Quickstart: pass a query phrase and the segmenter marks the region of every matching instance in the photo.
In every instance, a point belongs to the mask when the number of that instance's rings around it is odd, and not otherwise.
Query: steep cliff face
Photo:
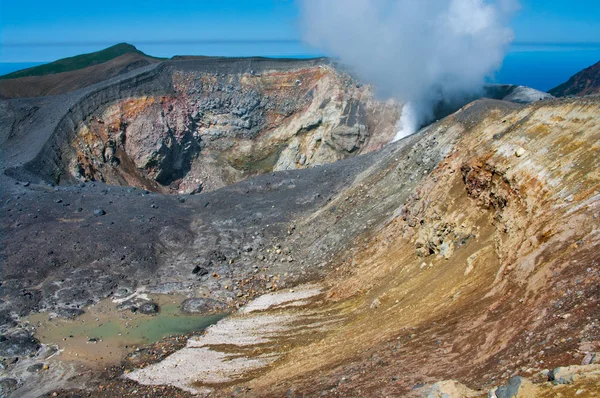
[[[348,76],[328,64],[285,71],[271,71],[239,73],[215,73],[199,71],[174,71],[172,75],[173,94],[140,96],[120,99],[88,117],[78,126],[72,145],[75,155],[71,160],[69,171],[73,177],[84,181],[97,180],[116,185],[132,185],[158,192],[188,193],[214,189],[233,183],[249,176],[274,171],[309,167],[333,162],[379,148],[393,137],[400,112],[400,105],[394,102],[384,103],[374,100],[371,88],[358,84]]]

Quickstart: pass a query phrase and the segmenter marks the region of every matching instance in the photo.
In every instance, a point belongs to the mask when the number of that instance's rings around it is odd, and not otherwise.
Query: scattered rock
[[[521,157],[525,155],[526,154],[526,150],[524,148],[520,147],[515,151],[515,155],[518,157]]]
[[[225,254],[218,250],[213,250],[209,253],[209,257],[211,261],[220,262],[225,262],[227,259],[225,255]]]
[[[196,265],[192,271],[192,273],[197,275],[199,276],[203,276],[208,274],[209,272],[207,269],[198,265]]]
[[[18,384],[17,380],[10,378],[5,378],[0,380],[0,397],[8,397],[12,392],[16,390]]]
[[[582,365],[585,365],[594,364],[597,362],[598,358],[598,356],[596,352],[588,352],[582,361]]]
[[[381,304],[380,300],[378,299],[374,299],[376,300],[373,300],[370,306],[370,309],[378,309]]]
[[[191,298],[183,301],[180,307],[182,313],[191,314],[207,313],[222,312],[227,310],[227,305],[220,301],[208,298]]]
[[[301,154],[300,156],[299,163],[301,165],[305,165],[306,163],[307,158],[305,154]]]
[[[140,313],[149,315],[156,314],[159,312],[159,307],[157,303],[151,302],[143,302],[137,309]]]
[[[600,375],[600,365],[576,365],[561,367],[556,368],[550,372],[548,376],[549,380],[557,384],[571,384],[583,375],[589,376],[590,375]]]
[[[527,379],[520,376],[516,376],[511,378],[507,384],[490,391],[488,394],[489,397],[496,398],[514,398],[524,396],[535,396],[535,394],[531,395],[526,394],[535,392],[535,387],[532,382]]]
[[[99,208],[100,209],[95,209],[93,213],[95,217],[96,216],[97,217],[105,215],[106,213],[103,209]]]
[[[448,380],[444,381],[440,381],[433,384],[422,386],[419,390],[420,396],[426,398],[467,398],[476,397],[480,395],[479,393],[454,380]]]
[[[203,185],[201,182],[196,188],[192,189],[189,193],[189,195],[193,195],[201,193],[203,189]]]
[[[44,366],[44,364],[42,363],[37,363],[27,367],[27,371],[32,372],[30,373],[35,373],[40,371],[43,370]]]

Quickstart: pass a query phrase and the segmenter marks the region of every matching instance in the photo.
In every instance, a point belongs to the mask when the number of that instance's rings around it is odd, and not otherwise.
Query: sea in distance
[[[508,83],[528,86],[542,91],[546,91],[560,84],[579,71],[600,61],[600,43],[514,43],[507,54],[500,69],[487,80],[491,83]],[[296,40],[230,41],[217,41],[164,42],[137,42],[132,43],[140,50],[149,55],[168,58],[177,55],[235,56],[239,57],[252,56],[259,56],[281,58],[307,58],[319,56],[324,54]],[[0,75],[42,64],[56,59],[100,50],[115,43],[74,43],[34,44],[4,47],[1,59],[7,62],[0,62]]]

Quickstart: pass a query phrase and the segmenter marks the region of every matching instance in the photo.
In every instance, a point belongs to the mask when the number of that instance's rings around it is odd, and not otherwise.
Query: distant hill
[[[1,76],[0,79],[12,79],[33,76],[42,76],[66,72],[81,69],[106,62],[128,53],[134,53],[151,58],[139,50],[133,45],[125,43],[121,43],[96,52],[60,59],[53,62],[14,72]]]
[[[558,97],[563,96],[581,96],[600,93],[600,62],[596,63],[596,64],[585,69],[571,77],[568,81],[548,91],[551,94]]]
[[[122,43],[100,51],[62,59],[46,64],[14,72],[0,77],[0,98],[34,97],[61,94],[85,87],[144,66],[159,62],[160,59],[146,55],[134,46],[126,43]]]

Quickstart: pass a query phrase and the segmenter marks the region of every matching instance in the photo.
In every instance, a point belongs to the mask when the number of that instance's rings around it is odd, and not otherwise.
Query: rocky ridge
[[[581,71],[573,76],[566,82],[550,90],[549,93],[555,96],[582,96],[600,93],[600,62],[599,62]]]
[[[39,134],[45,145],[33,160],[9,170],[10,175],[25,177],[29,172],[54,183],[72,183],[78,181],[99,181],[114,185],[134,186],[162,193],[188,193],[221,187],[250,176],[271,171],[309,167],[339,160],[377,149],[393,138],[401,106],[393,102],[383,103],[375,100],[371,87],[360,84],[325,59],[307,60],[230,59],[208,58],[164,62],[64,96],[49,98],[4,101],[4,116],[0,122],[8,136],[19,135],[18,129],[26,125],[44,128]],[[53,125],[47,126],[47,120],[54,120]],[[40,178],[29,175],[28,180]]]

